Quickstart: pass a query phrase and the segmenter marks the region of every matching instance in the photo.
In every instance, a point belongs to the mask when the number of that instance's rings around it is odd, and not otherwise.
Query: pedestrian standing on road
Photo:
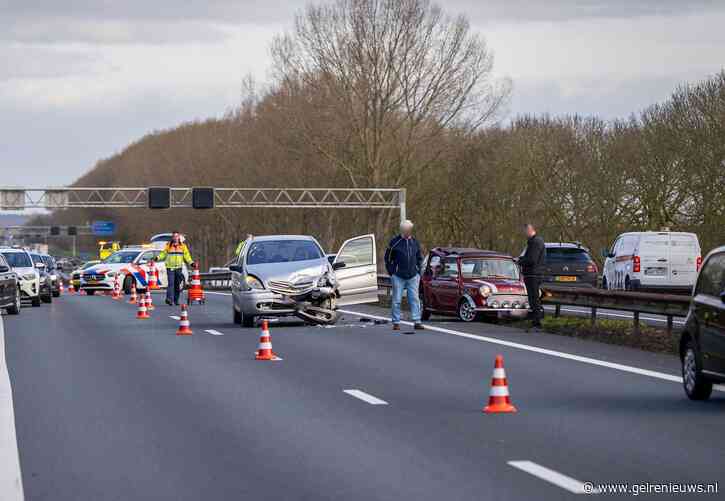
[[[531,312],[532,325],[535,327],[541,327],[541,321],[544,317],[544,313],[539,294],[542,276],[544,272],[545,260],[545,245],[544,241],[538,234],[534,225],[527,222],[524,226],[524,231],[527,237],[527,245],[524,254],[520,257],[519,262],[522,272],[527,290],[529,304]]]
[[[391,278],[393,290],[392,311],[393,330],[400,330],[402,293],[405,289],[415,329],[422,329],[421,318],[421,310],[419,296],[420,273],[423,259],[420,246],[417,240],[412,236],[413,224],[409,219],[400,224],[400,234],[391,240],[384,256],[386,268]]]
[[[164,262],[167,270],[167,279],[166,304],[170,306],[173,304],[178,305],[183,279],[183,265],[192,266],[194,263],[188,247],[182,242],[180,232],[173,232],[171,241],[167,243],[164,249],[156,259],[160,262]]]

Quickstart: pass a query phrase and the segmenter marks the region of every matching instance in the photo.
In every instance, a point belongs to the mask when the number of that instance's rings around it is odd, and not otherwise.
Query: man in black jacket
[[[534,327],[540,327],[544,312],[539,295],[539,291],[545,264],[546,257],[545,242],[538,234],[533,224],[528,223],[523,226],[528,239],[526,249],[519,261],[527,290],[529,303]]]
[[[386,268],[391,278],[393,289],[392,314],[393,330],[400,330],[402,291],[406,290],[407,300],[410,307],[412,319],[415,325],[415,329],[422,329],[421,318],[421,311],[419,297],[419,291],[420,273],[423,259],[419,243],[412,235],[413,223],[407,220],[400,224],[400,234],[392,239],[385,253],[385,262]]]

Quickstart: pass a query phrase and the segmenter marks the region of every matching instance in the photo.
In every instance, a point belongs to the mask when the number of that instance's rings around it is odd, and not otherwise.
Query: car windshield
[[[36,254],[31,254],[32,259],[34,264],[45,264],[41,256]]]
[[[260,264],[267,264],[313,260],[322,258],[322,254],[319,248],[313,241],[307,240],[271,240],[254,242],[250,248],[247,257],[247,264],[251,265]]]
[[[7,252],[3,254],[6,259],[11,267],[15,268],[32,267],[32,263],[29,256],[24,252]]]
[[[514,261],[510,259],[494,258],[467,258],[461,260],[461,271],[464,278],[494,278],[519,279],[519,273],[518,268]]]
[[[105,264],[128,264],[133,262],[138,255],[140,251],[121,251],[113,254],[107,258],[102,262]]]
[[[586,250],[581,248],[571,248],[565,247],[561,248],[555,247],[546,248],[546,262],[588,262],[592,260]]]
[[[84,270],[87,269],[100,263],[102,261],[91,261],[86,263],[82,266],[83,271]]]

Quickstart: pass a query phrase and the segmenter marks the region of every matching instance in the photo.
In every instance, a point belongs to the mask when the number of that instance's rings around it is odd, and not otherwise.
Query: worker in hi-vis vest
[[[178,231],[173,232],[171,241],[167,243],[162,252],[158,255],[157,260],[165,263],[168,279],[165,303],[168,305],[178,305],[183,279],[183,267],[185,263],[188,267],[195,265],[187,245],[181,241],[181,237]]]

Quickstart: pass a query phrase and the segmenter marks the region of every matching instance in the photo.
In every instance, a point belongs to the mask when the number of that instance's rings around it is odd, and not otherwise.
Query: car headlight
[[[488,285],[482,285],[479,290],[481,295],[485,298],[487,298],[492,294],[492,290],[491,289]]]
[[[115,277],[117,274],[117,272],[111,271],[110,271],[106,273],[106,277],[109,278],[115,278]]]
[[[245,280],[247,285],[250,289],[260,290],[264,289],[264,287],[261,281],[257,278],[253,276],[249,275],[247,275]]]
[[[35,280],[36,278],[36,274],[32,273],[28,273],[28,274],[23,275],[23,279],[26,280]]]

